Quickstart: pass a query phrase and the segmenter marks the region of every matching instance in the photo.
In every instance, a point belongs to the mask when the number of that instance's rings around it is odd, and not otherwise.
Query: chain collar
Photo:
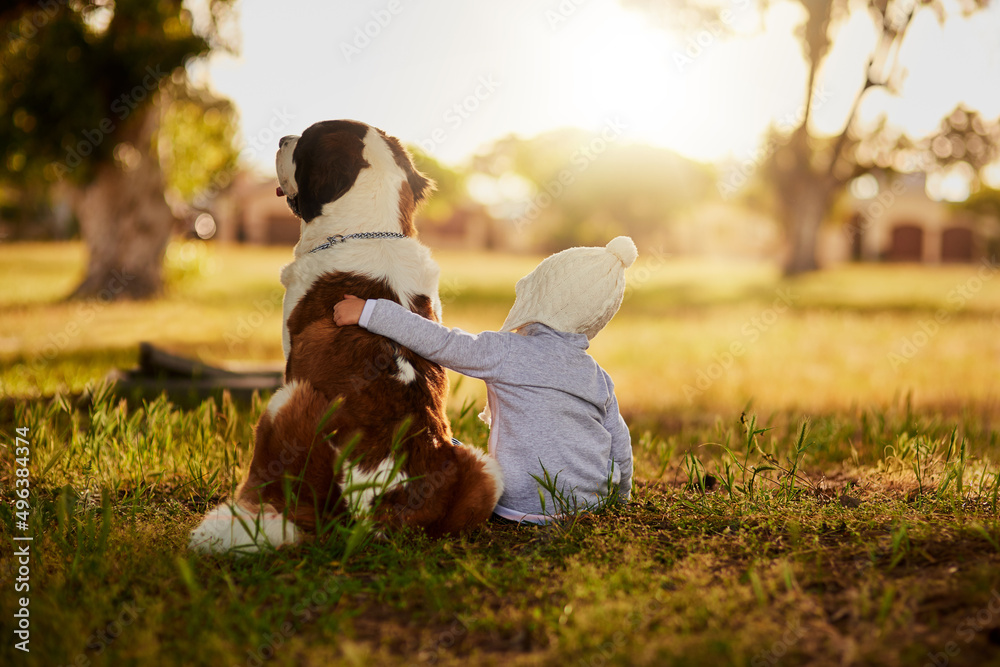
[[[316,247],[308,252],[312,253],[326,249],[345,242],[350,239],[358,238],[363,239],[407,238],[406,234],[391,232],[365,232],[346,235],[336,235],[327,237],[327,242]]]

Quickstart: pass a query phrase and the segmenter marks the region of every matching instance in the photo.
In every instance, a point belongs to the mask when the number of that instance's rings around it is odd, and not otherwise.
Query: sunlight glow
[[[244,137],[254,137],[278,116],[292,118],[286,132],[298,132],[317,120],[355,117],[377,125],[408,143],[422,143],[435,158],[455,165],[488,143],[508,134],[531,136],[563,126],[595,130],[616,116],[627,124],[626,139],[666,147],[699,161],[742,162],[761,151],[769,126],[791,131],[806,100],[806,68],[797,34],[805,15],[799,3],[777,0],[761,16],[755,3],[733,1],[731,34],[706,24],[685,34],[657,27],[646,13],[626,9],[616,0],[538,4],[532,0],[510,0],[503,4],[448,1],[413,9],[408,4],[348,59],[342,49],[384,4],[374,1],[345,4],[298,0],[277,5],[259,0],[243,0],[238,11],[244,46],[239,57],[215,53],[203,69],[219,91],[235,100],[241,111]],[[898,57],[906,75],[893,82],[895,91],[869,90],[858,117],[869,129],[886,116],[889,124],[917,139],[936,129],[942,117],[962,101],[988,118],[1000,117],[1000,87],[988,83],[1000,79],[1000,2],[967,17],[956,10],[955,0],[945,0],[947,19],[942,25],[926,7],[918,10]],[[873,20],[863,8],[855,8],[840,26],[834,26],[834,43],[813,92],[813,131],[821,135],[839,134],[864,76],[865,63],[874,44]],[[451,108],[482,89],[474,111],[457,118],[447,115]],[[263,171],[272,171],[271,152],[261,150],[254,160]]]
[[[945,170],[928,174],[926,182],[926,192],[930,198],[937,201],[960,202],[965,201],[971,193],[971,183],[975,176],[972,166],[964,162],[960,162]]]
[[[202,239],[209,239],[213,237],[217,230],[216,222],[213,216],[208,213],[202,213],[195,219],[194,227],[196,234]]]
[[[662,125],[664,118],[674,111],[680,81],[670,68],[668,41],[663,33],[645,23],[640,16],[605,9],[588,18],[590,24],[561,36],[560,50],[564,53],[565,75],[570,81],[569,95],[562,101],[565,113],[578,117],[583,125],[592,127],[615,115],[624,115],[632,127],[645,129]]]
[[[1000,189],[1000,161],[987,165],[981,172],[981,176],[984,184],[993,189]]]
[[[473,199],[485,205],[494,207],[515,202],[522,202],[534,194],[535,189],[532,183],[526,179],[512,172],[507,172],[496,178],[478,173],[470,175],[466,183],[469,194]]]
[[[879,184],[877,179],[871,174],[865,174],[856,178],[850,183],[849,188],[851,195],[857,199],[864,200],[874,199],[879,194]]]

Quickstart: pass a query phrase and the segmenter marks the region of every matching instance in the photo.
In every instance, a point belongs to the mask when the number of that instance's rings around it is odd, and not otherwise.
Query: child
[[[552,255],[516,284],[516,300],[501,330],[474,335],[437,324],[387,300],[363,300],[350,296],[335,305],[334,320],[340,326],[356,324],[386,337],[443,366],[487,382],[488,403],[484,418],[490,426],[489,450],[503,470],[505,489],[493,512],[506,520],[544,524],[566,511],[593,506],[609,493],[609,482],[618,486],[618,498],[623,504],[629,500],[632,477],[632,455],[629,431],[620,413],[611,378],[586,352],[590,341],[611,319],[622,303],[625,284],[624,273],[638,255],[634,244],[629,237],[616,237],[604,248],[576,247]],[[547,473],[570,505],[558,504],[534,477],[544,480]]]

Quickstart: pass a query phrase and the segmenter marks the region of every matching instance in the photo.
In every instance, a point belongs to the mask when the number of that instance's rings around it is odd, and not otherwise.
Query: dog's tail
[[[299,535],[295,525],[269,505],[255,508],[238,503],[223,503],[208,513],[199,526],[191,532],[189,543],[189,549],[205,552],[217,552],[252,553],[267,548],[275,548],[285,544],[292,544],[298,540]]]

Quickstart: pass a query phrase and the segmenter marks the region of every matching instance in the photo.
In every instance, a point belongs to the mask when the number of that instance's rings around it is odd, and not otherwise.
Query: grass
[[[213,360],[267,360],[280,357],[280,315],[260,305],[258,326],[249,324],[257,301],[270,299],[285,252],[263,249],[173,250],[171,293],[155,304],[104,304],[84,326],[77,305],[59,302],[81,266],[78,246],[0,247],[0,347],[4,401],[0,401],[0,617],[12,620],[22,594],[30,597],[31,655],[15,651],[10,633],[0,646],[2,664],[177,665],[463,664],[846,665],[994,664],[1000,650],[1000,527],[997,520],[1000,444],[995,402],[1000,280],[986,280],[960,304],[948,295],[976,275],[975,267],[906,268],[852,267],[785,284],[767,266],[646,263],[630,273],[633,288],[613,325],[593,342],[592,353],[610,371],[632,428],[637,482],[629,507],[613,506],[546,529],[487,524],[461,538],[433,541],[416,534],[395,534],[354,547],[343,532],[258,558],[201,557],[184,550],[188,531],[235,483],[250,459],[253,426],[267,397],[242,405],[224,396],[186,410],[164,399],[129,403],[116,399],[97,380],[111,367],[134,363],[134,344],[143,337]],[[495,327],[509,308],[513,284],[536,260],[439,253],[447,323],[472,329]],[[482,444],[486,430],[475,418],[479,389],[465,381],[455,391],[451,411],[457,438]],[[26,530],[17,527],[15,439],[26,428],[31,488]],[[952,316],[895,370],[886,355],[942,308]],[[18,594],[14,536],[30,535],[29,592]],[[764,319],[782,288],[799,295],[763,329]],[[690,400],[683,392],[715,363],[723,371]],[[59,346],[47,337],[76,319],[80,330]],[[746,348],[723,368],[734,341]],[[45,360],[46,344],[59,348]]]
[[[845,417],[821,417],[803,431],[800,423],[784,422],[765,432],[750,420],[723,422],[673,435],[673,444],[649,433],[636,442],[638,483],[629,508],[611,508],[552,529],[487,525],[460,539],[431,541],[413,533],[366,544],[348,556],[346,541],[333,538],[254,558],[192,556],[183,549],[187,531],[227,490],[249,458],[252,424],[262,408],[212,400],[186,412],[161,399],[134,408],[99,393],[86,410],[61,400],[7,405],[1,419],[9,443],[15,423],[29,429],[34,478],[28,531],[15,527],[12,457],[4,449],[6,498],[0,507],[5,589],[13,584],[10,535],[34,535],[30,568],[33,659],[40,664],[68,664],[81,654],[92,664],[255,664],[252,656],[273,657],[276,664],[538,663],[571,664],[841,664],[912,664],[956,641],[962,664],[980,664],[997,649],[989,641],[1000,619],[989,605],[1000,584],[1000,532],[996,511],[998,479],[994,462],[970,455],[971,443],[947,423],[900,409],[872,413],[858,422]],[[455,418],[459,437],[474,441],[482,434],[469,415]],[[11,619],[16,597],[0,597],[0,614]],[[19,658],[8,640],[0,651],[6,661]],[[913,466],[920,470],[922,492],[911,482]],[[699,463],[686,466],[682,449]]]

